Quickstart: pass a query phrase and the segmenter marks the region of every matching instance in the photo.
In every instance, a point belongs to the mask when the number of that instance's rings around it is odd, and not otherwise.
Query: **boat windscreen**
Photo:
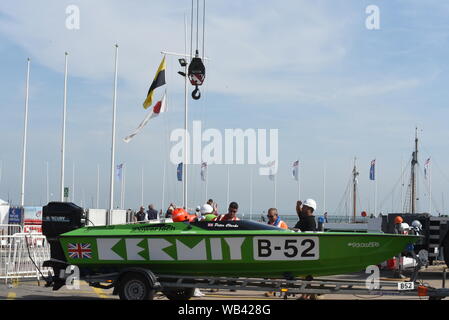
[[[216,230],[228,230],[226,231],[233,230],[285,230],[270,225],[248,220],[241,220],[239,221],[201,221],[191,222],[191,224],[200,228],[211,231]]]

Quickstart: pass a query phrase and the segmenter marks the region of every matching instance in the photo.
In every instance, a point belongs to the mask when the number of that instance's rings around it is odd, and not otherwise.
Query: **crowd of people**
[[[160,210],[159,212],[155,209],[153,204],[148,205],[148,211],[142,205],[139,210],[133,215],[133,221],[140,222],[162,218],[169,218],[176,222],[191,221],[238,221],[238,211],[239,207],[237,202],[230,202],[226,213],[219,214],[217,203],[210,199],[201,206],[196,207],[195,213],[190,214],[185,208],[177,207],[174,203],[170,203],[165,213]],[[308,199],[303,202],[297,200],[296,207],[296,212],[298,216],[298,221],[292,229],[296,231],[318,231],[314,213],[317,207],[316,201],[312,199]],[[289,229],[287,223],[283,221],[279,215],[277,208],[269,208],[267,212],[267,224],[284,229]],[[327,215],[325,217],[327,221]]]

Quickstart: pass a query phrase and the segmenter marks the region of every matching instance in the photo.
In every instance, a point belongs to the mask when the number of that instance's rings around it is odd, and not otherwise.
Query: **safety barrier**
[[[46,239],[46,237],[38,233],[17,233],[12,235],[0,235],[0,280],[4,279],[6,284],[11,281],[28,278],[29,279],[41,279],[41,273],[45,276],[49,276],[51,273],[51,269],[42,267],[43,262],[50,259],[50,246]],[[36,267],[40,268],[40,272]]]
[[[0,236],[5,235],[12,235],[18,233],[23,233],[24,231],[22,226],[18,224],[0,224]]]

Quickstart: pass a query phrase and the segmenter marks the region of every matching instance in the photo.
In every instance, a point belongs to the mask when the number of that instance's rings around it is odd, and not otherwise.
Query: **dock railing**
[[[45,236],[39,233],[17,233],[10,235],[0,235],[0,280],[4,280],[5,284],[11,283],[20,279],[35,279],[39,280],[42,278],[41,271],[44,276],[49,276],[51,273],[51,268],[43,268],[42,265],[44,261],[50,259],[50,246]]]

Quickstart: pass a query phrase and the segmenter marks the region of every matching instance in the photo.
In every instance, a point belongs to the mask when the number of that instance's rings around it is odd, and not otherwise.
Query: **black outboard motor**
[[[61,270],[65,270],[68,265],[62,248],[59,241],[59,235],[82,227],[84,226],[84,209],[72,203],[62,202],[51,202],[43,207],[42,231],[50,245],[51,259],[44,262],[43,267],[52,267],[54,272],[53,285],[53,289],[56,290],[63,286],[65,283],[59,280],[59,275]]]

